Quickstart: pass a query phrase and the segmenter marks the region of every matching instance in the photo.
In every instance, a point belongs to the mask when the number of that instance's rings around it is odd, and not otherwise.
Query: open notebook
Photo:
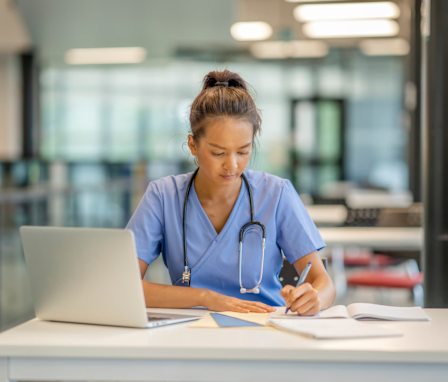
[[[351,318],[359,320],[380,320],[403,321],[429,321],[429,317],[422,308],[417,306],[413,307],[404,307],[390,306],[367,303],[354,303],[347,306],[340,305],[336,305],[322,311],[314,316],[299,316],[295,313],[290,312],[286,315],[280,311],[274,314],[275,318],[290,318],[294,319],[299,318],[307,319],[320,318]]]

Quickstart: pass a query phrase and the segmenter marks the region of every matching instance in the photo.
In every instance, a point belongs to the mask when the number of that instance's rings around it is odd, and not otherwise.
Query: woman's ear
[[[195,141],[192,135],[190,133],[188,136],[188,146],[192,155],[195,156],[196,156],[197,150]]]

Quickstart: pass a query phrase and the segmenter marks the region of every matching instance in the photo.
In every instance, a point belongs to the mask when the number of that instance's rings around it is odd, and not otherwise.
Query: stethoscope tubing
[[[254,221],[254,212],[252,190],[250,185],[244,173],[242,173],[241,176],[248,192],[250,211],[250,221],[242,226],[239,232],[239,275],[240,293],[253,293],[257,294],[260,293],[260,289],[261,281],[263,276],[264,262],[266,231],[264,224],[258,221]],[[244,288],[242,284],[242,267],[243,241],[245,233],[253,226],[259,227],[262,234],[262,254],[260,272],[259,278],[254,288]],[[182,224],[183,246],[183,250],[184,270],[182,276],[182,283],[187,284],[189,287],[191,280],[191,270],[188,263],[186,235],[186,222],[188,198],[195,178],[200,168],[197,168],[193,173],[186,189],[183,207]]]

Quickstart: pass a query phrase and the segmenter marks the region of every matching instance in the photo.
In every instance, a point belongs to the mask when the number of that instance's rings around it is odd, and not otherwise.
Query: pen
[[[297,287],[303,284],[305,281],[311,268],[312,264],[311,262],[308,262],[304,269],[301,273],[298,281],[296,285],[296,287]],[[285,311],[285,315],[286,314],[288,313],[290,308],[288,306]]]

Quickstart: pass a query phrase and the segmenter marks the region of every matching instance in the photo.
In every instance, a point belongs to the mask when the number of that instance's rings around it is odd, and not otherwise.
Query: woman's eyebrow
[[[220,145],[208,142],[206,143],[209,144],[211,146],[224,150],[228,149],[227,148],[220,146]],[[239,149],[243,149],[248,147],[252,145],[252,142],[250,142],[238,148]]]

